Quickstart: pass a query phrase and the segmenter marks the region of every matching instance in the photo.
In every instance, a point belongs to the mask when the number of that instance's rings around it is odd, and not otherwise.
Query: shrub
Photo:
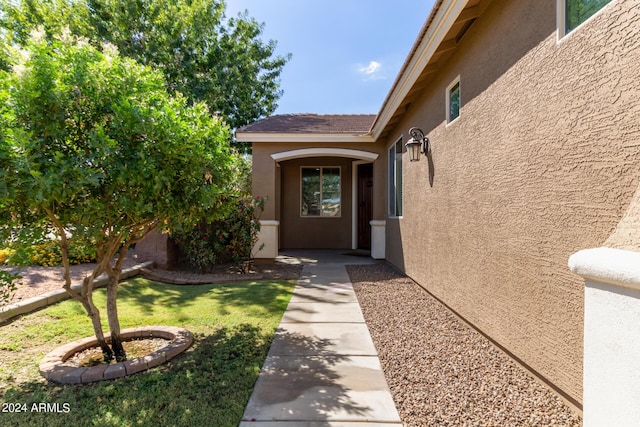
[[[2,264],[6,263],[15,252],[16,251],[10,248],[0,248],[0,264]]]
[[[7,304],[10,300],[17,288],[15,282],[22,277],[4,270],[0,270],[0,306]]]
[[[56,242],[52,241],[42,243],[18,248],[17,249],[7,248],[0,250],[0,262],[3,258],[3,254],[5,254],[5,262],[12,265],[23,266],[36,265],[49,267],[62,265],[62,257],[60,247]],[[96,257],[95,250],[91,245],[83,244],[72,240],[70,244],[68,257],[70,264],[79,264],[93,262]]]
[[[233,210],[223,218],[212,222],[202,221],[190,231],[173,235],[182,251],[191,265],[203,271],[211,271],[216,264],[234,264],[240,267],[242,271],[246,271],[247,265],[251,258],[251,252],[257,240],[257,234],[260,229],[258,217],[264,208],[265,199],[258,197],[254,199],[248,198],[238,199]]]

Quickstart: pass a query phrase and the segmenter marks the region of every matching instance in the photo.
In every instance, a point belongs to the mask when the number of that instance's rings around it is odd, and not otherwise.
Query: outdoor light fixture
[[[427,155],[429,148],[429,139],[425,136],[423,131],[416,127],[414,127],[409,130],[409,133],[412,137],[405,145],[409,154],[410,161],[412,162],[420,160],[420,153]]]

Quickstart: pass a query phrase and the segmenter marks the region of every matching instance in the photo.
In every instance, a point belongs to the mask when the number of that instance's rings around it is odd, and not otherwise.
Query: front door
[[[358,216],[358,249],[362,249],[371,250],[371,227],[370,222],[372,218],[373,180],[373,163],[358,165],[358,192],[357,196]]]

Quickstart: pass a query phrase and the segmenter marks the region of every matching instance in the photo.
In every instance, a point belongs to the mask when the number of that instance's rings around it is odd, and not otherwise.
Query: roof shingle
[[[329,134],[333,133],[362,134],[367,133],[370,129],[376,117],[376,114],[342,114],[330,115],[308,114],[285,114],[271,116],[250,124],[238,129],[239,132],[254,133],[308,133]]]

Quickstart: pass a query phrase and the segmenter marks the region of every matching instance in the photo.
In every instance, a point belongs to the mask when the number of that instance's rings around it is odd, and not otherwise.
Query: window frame
[[[388,158],[388,214],[389,218],[402,218],[403,214],[403,201],[404,203],[403,191],[404,183],[402,174],[404,168],[402,167],[404,155],[406,151],[406,148],[403,143],[403,136],[399,136],[392,144],[388,146],[387,152]],[[400,199],[398,204],[398,193],[397,189],[398,185],[398,173],[396,165],[398,160],[400,161],[400,195]],[[400,152],[397,151],[398,143],[400,147]],[[394,154],[392,159],[391,154],[392,150]]]
[[[556,0],[557,22],[557,35],[558,41],[573,33],[596,16],[601,13],[608,6],[616,0],[611,0],[607,3],[603,5],[600,9],[587,18],[574,28],[568,31],[567,28],[567,1],[571,0]]]
[[[460,74],[447,86],[445,93],[446,113],[446,117],[447,125],[453,123],[460,118],[461,114],[461,91]],[[451,95],[453,90],[457,85],[458,97],[458,107],[457,116],[452,119],[451,116]]]
[[[341,218],[343,209],[343,191],[342,166],[305,166],[300,166],[300,202],[299,206],[300,208],[299,212],[300,218]],[[305,215],[303,212],[303,201],[304,203],[303,194],[303,169],[320,169],[320,204],[319,215]],[[322,178],[324,173],[323,169],[337,169],[339,178],[340,192],[339,211],[338,215],[323,215],[322,203],[323,197],[323,182]]]

